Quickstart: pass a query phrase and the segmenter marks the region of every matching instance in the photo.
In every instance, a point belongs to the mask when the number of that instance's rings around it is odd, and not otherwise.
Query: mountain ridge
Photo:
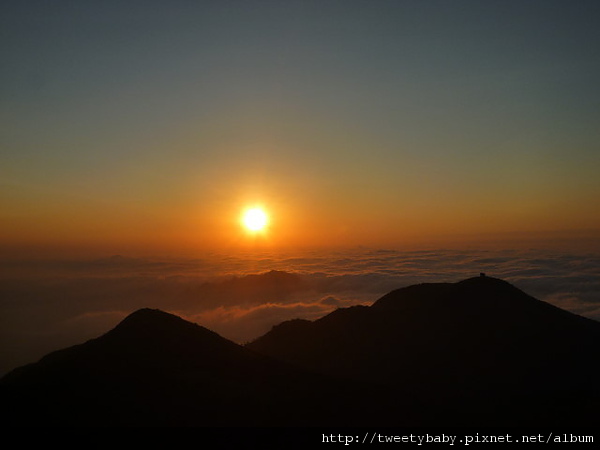
[[[383,392],[377,388],[373,389],[365,384],[345,383],[325,375],[316,374],[247,349],[201,326],[160,310],[144,308],[132,313],[111,330],[99,337],[78,345],[50,353],[35,363],[17,368],[0,379],[0,398],[3,404],[3,423],[11,425],[25,424],[103,426],[214,426],[317,425],[327,423],[358,424],[367,419],[361,411],[368,410],[385,423],[387,414],[376,412],[382,406],[371,400]],[[354,398],[355,392],[361,392],[361,401]],[[321,402],[326,397],[331,401]]]
[[[472,425],[593,423],[597,419],[600,396],[596,382],[600,373],[600,366],[595,357],[600,340],[600,324],[539,301],[503,280],[483,276],[452,283],[429,283],[392,290],[370,306],[343,307],[315,321],[297,319],[276,325],[271,331],[242,347],[203,327],[158,309],[143,308],[133,312],[114,328],[96,339],[46,355],[38,362],[16,369],[0,379],[0,396],[11,409],[8,423],[37,422],[86,424],[231,426],[236,425]]]
[[[397,289],[385,295],[370,306],[343,308],[312,322],[300,322],[292,326],[282,323],[246,346],[259,352],[322,373],[384,385],[437,404],[457,402],[466,399],[480,406],[478,399],[486,398],[490,408],[503,404],[506,398],[535,398],[537,402],[549,393],[581,398],[582,392],[592,392],[595,397],[600,394],[596,381],[600,371],[597,355],[600,342],[600,323],[563,310],[534,298],[505,281],[481,275],[455,283],[429,283]],[[564,415],[554,410],[553,421]],[[547,400],[542,403],[551,408]]]

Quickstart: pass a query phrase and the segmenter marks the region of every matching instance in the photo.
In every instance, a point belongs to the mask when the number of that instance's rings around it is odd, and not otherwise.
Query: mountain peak
[[[528,295],[507,281],[482,274],[480,276],[470,278],[454,283],[426,283],[413,285],[394,290],[383,296],[371,306],[375,309],[422,308],[448,306],[460,306],[466,307],[473,305],[480,307],[490,307],[495,304],[500,304],[504,303],[514,305],[539,301]]]
[[[439,394],[469,392],[481,395],[513,389],[522,393],[539,392],[566,384],[590,387],[595,383],[587,374],[598,373],[600,367],[589,359],[600,336],[600,324],[560,309],[532,297],[506,281],[488,276],[478,276],[454,283],[425,283],[401,288],[386,294],[369,307],[340,309],[311,323],[298,326],[275,329],[249,344],[249,348],[267,355],[337,376],[344,376],[397,386],[407,386],[424,396],[435,391]],[[561,368],[555,363],[560,360]]]
[[[478,277],[472,277],[458,282],[457,285],[466,286],[476,286],[480,288],[495,289],[504,289],[519,290],[507,281],[497,278],[488,276],[482,272]]]
[[[132,313],[108,333],[79,345],[51,353],[38,362],[14,370],[0,380],[0,398],[10,415],[7,419],[10,424],[86,425],[185,426],[250,426],[320,424],[343,417],[352,424],[366,410],[371,418],[374,410],[381,402],[369,390],[358,403],[353,397],[357,388],[366,389],[366,384],[347,383],[278,361],[231,342],[200,326],[160,310],[144,308]]]
[[[188,321],[180,317],[158,309],[144,308],[135,311],[126,317],[112,330],[108,332],[105,336],[112,338],[126,339],[128,336],[138,338],[142,337],[153,340],[159,337],[162,339],[172,334],[191,333],[198,337],[202,335],[206,338],[224,340],[221,336],[203,327]]]
[[[143,308],[133,312],[124,319],[114,328],[98,339],[109,345],[123,349],[128,348],[135,354],[134,359],[144,354],[153,355],[149,360],[156,365],[162,357],[164,364],[170,364],[173,359],[192,361],[203,361],[202,363],[196,362],[192,364],[212,364],[216,358],[233,357],[239,353],[240,347],[235,343],[204,327],[175,315],[158,309]]]
[[[145,325],[150,326],[162,323],[178,323],[187,322],[180,317],[158,309],[146,308],[141,308],[131,313],[122,320],[117,327],[124,327]]]

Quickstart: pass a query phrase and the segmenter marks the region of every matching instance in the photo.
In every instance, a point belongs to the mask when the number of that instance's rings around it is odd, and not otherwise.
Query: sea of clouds
[[[212,255],[194,259],[132,258],[117,256],[91,260],[31,261],[0,261],[0,375],[15,367],[35,361],[49,352],[94,338],[113,328],[128,314],[142,307],[162,309],[209,328],[227,338],[240,343],[247,342],[265,333],[274,325],[293,318],[316,319],[340,307],[372,303],[391,290],[414,284],[428,282],[455,282],[484,273],[508,281],[534,297],[570,311],[600,321],[600,255],[596,253],[537,250],[469,250],[407,251],[357,249],[335,252],[306,252],[292,256],[277,253]]]

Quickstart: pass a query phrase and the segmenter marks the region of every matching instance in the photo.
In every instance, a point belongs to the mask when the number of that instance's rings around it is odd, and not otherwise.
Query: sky
[[[600,321],[600,207],[600,2],[584,0],[404,0],[234,1],[146,0],[66,1],[6,0],[0,3],[0,346],[0,374],[52,351],[99,336],[137,308],[154,307],[185,317],[241,344],[257,337],[282,321],[295,318],[315,319],[339,307],[371,303],[392,289],[423,282],[456,282],[483,272],[506,280],[538,299]],[[262,207],[269,217],[266,229],[251,233],[241,225],[241,214],[248,207]]]
[[[0,117],[3,123],[0,144],[0,245],[3,255],[29,257],[52,253],[109,254],[199,254],[209,250],[226,252],[246,248],[331,248],[343,246],[404,247],[466,245],[479,239],[496,240],[506,238],[585,241],[583,246],[598,245],[600,232],[600,85],[600,3],[586,0],[452,1],[431,0],[261,1],[79,1],[3,1],[0,7]],[[271,217],[264,235],[251,237],[238,224],[242,208],[261,204]]]

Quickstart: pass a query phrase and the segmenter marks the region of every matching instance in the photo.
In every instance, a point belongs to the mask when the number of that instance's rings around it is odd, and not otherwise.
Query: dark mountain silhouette
[[[3,421],[8,424],[79,425],[181,425],[210,426],[309,425],[329,423],[360,423],[363,407],[378,409],[380,405],[369,400],[377,389],[355,383],[346,383],[298,369],[256,353],[221,337],[212,331],[159,310],[142,309],[125,318],[117,327],[97,339],[47,355],[38,362],[12,371],[1,380],[0,391],[5,417]],[[364,389],[357,398],[366,400],[357,402],[355,396],[357,389]]]
[[[196,302],[199,297],[205,306],[218,306],[228,303],[231,299],[235,299],[236,304],[258,304],[270,301],[280,301],[295,293],[310,289],[310,284],[298,274],[275,270],[259,274],[251,274],[239,277],[235,277],[216,282],[207,282],[197,286],[191,286],[186,290],[184,298],[192,299]]]
[[[482,276],[457,283],[423,284],[396,290],[382,297],[370,307],[360,306],[337,310],[314,322],[296,320],[282,323],[246,347],[256,351],[321,373],[384,385],[418,404],[419,400],[432,406],[432,410],[423,417],[423,422],[436,421],[440,424],[454,424],[599,423],[600,323],[575,315],[533,298],[503,280]]]
[[[316,321],[295,320],[282,323],[244,348],[202,327],[158,310],[143,309],[133,313],[107,334],[83,344],[49,354],[36,363],[16,369],[0,380],[0,394],[5,424],[84,425],[193,425],[197,426],[352,425],[404,426],[426,425],[596,425],[600,419],[599,378],[600,323],[571,314],[533,298],[503,281],[485,276],[454,283],[416,285],[390,292],[372,305],[340,309]],[[278,279],[293,281],[273,272]]]

